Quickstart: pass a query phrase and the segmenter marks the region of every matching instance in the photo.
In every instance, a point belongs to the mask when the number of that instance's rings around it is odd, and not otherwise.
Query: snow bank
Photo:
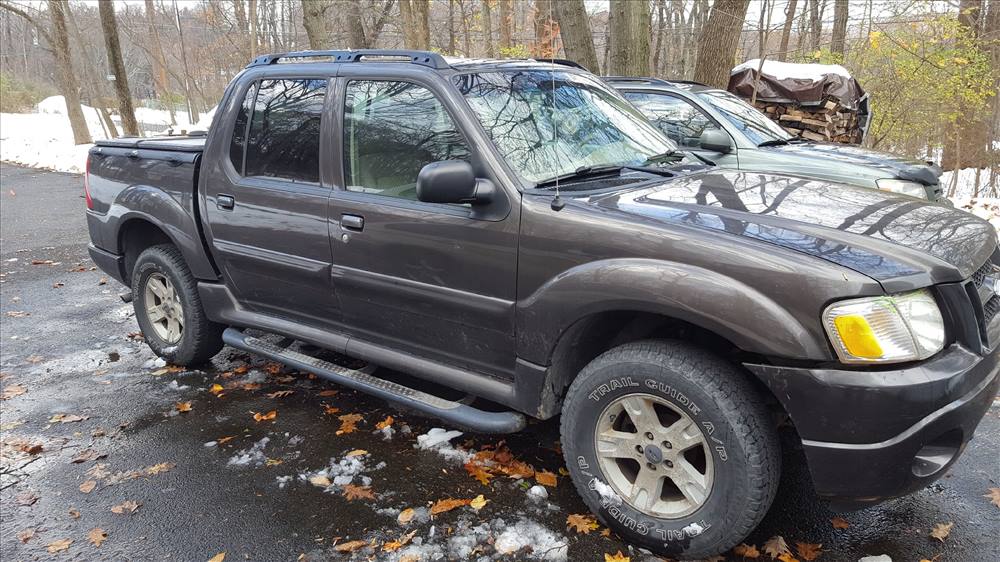
[[[967,168],[956,171],[949,171],[942,174],[939,181],[945,193],[949,193],[954,183],[955,191],[955,196],[951,199],[967,199],[972,197],[977,191],[982,194],[988,193],[989,187],[989,169],[979,169],[979,176],[977,181],[977,168]]]
[[[840,65],[833,65],[798,63],[792,63],[770,60],[765,60],[761,73],[774,77],[779,80],[790,79],[805,79],[815,82],[823,80],[824,75],[832,74],[842,76],[846,78],[852,78],[847,69]],[[734,74],[749,69],[756,71],[760,65],[760,59],[751,59],[733,68],[730,74]]]

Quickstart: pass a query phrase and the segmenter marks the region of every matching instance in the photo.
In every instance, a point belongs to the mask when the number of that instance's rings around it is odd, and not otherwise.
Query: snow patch
[[[539,485],[535,485],[527,490],[527,494],[530,499],[534,501],[539,501],[548,499],[548,493],[544,486]]]
[[[866,556],[858,560],[858,562],[893,562],[890,556],[883,554],[875,556]]]
[[[505,554],[519,553],[523,549],[530,548],[530,553],[526,556],[531,559],[544,560],[567,560],[568,548],[568,543],[567,539],[531,520],[522,519],[508,528],[495,539],[494,546],[498,553]]]
[[[267,458],[263,451],[270,441],[270,437],[264,437],[253,444],[250,448],[238,451],[234,456],[230,458],[227,464],[229,466],[261,466],[266,463]]]
[[[682,528],[681,531],[686,534],[690,537],[694,537],[699,535],[705,530],[702,526],[696,522],[694,522],[689,525]]]
[[[815,82],[822,81],[825,75],[833,74],[848,78],[853,78],[848,70],[840,65],[830,65],[806,63],[790,63],[773,60],[765,60],[761,72],[766,75],[771,76],[779,80],[790,79],[805,79]],[[760,66],[760,59],[752,59],[732,68],[731,75],[749,69],[756,71]]]
[[[453,461],[457,461],[463,464],[470,461],[473,457],[473,454],[467,451],[455,448],[449,441],[464,434],[460,431],[454,430],[449,431],[442,428],[433,428],[425,434],[419,435],[415,447],[424,450],[433,450],[446,459]]]
[[[608,505],[615,505],[617,506],[622,504],[622,499],[613,488],[609,485],[594,477],[589,483],[589,487],[600,495],[604,503]]]
[[[366,459],[370,456],[367,454],[338,458],[332,457],[328,466],[320,470],[303,472],[298,475],[299,481],[309,482],[318,477],[324,477],[332,483],[324,490],[333,493],[337,488],[352,484],[359,484],[363,486],[369,486],[372,480],[369,476],[362,474],[366,469]],[[378,470],[384,467],[384,463],[379,463],[373,470]]]

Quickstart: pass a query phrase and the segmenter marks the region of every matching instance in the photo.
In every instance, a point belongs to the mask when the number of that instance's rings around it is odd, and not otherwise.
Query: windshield
[[[652,157],[675,150],[676,146],[644,119],[641,114],[619,95],[591,76],[558,70],[521,69],[509,71],[466,74],[454,77],[456,85],[477,115],[486,131],[514,169],[523,179],[536,184],[588,167],[641,165]]]
[[[745,134],[751,142],[758,145],[770,141],[786,141],[794,137],[764,114],[740,98],[727,92],[721,91],[704,91],[697,94],[701,99],[707,102],[718,111],[733,125]]]

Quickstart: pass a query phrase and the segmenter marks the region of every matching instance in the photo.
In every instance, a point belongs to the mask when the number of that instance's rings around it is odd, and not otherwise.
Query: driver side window
[[[670,95],[653,93],[637,92],[625,92],[624,96],[634,105],[662,132],[681,147],[690,148],[700,148],[699,138],[705,130],[719,128],[697,108],[685,100]]]
[[[424,165],[443,160],[470,160],[470,152],[463,137],[440,101],[427,89],[412,83],[388,81],[352,81],[347,84],[344,120],[344,165],[347,190],[415,200],[417,176]]]

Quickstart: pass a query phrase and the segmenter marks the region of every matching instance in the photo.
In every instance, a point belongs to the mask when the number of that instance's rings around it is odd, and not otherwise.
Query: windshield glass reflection
[[[727,92],[721,91],[707,91],[696,94],[717,110],[733,125],[739,129],[755,144],[771,141],[786,141],[794,137],[777,124],[755,108],[740,98]]]

